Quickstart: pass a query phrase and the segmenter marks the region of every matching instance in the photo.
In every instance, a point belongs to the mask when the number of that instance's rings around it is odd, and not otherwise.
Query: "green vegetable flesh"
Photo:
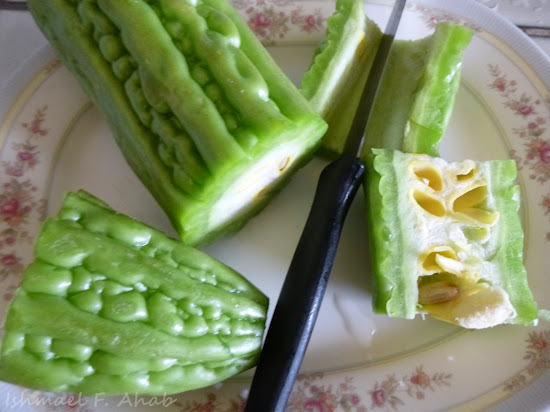
[[[393,43],[386,67],[366,131],[364,148],[367,155],[372,147],[399,150],[409,153],[422,153],[434,156],[438,155],[439,144],[449,122],[460,80],[463,53],[471,40],[473,33],[470,29],[448,22],[437,24],[434,34],[426,38],[412,41],[398,40]]]
[[[330,157],[335,157],[342,153],[346,136],[348,135],[355,112],[353,108],[357,106],[382,34],[377,25],[365,16],[363,0],[337,0],[335,13],[327,20],[326,38],[319,47],[309,68],[302,78],[302,92],[312,106],[328,123],[329,127],[323,138],[321,149],[324,154]]]
[[[513,184],[516,174],[515,162],[511,160],[481,162],[467,161],[449,163],[439,158],[389,150],[373,149],[374,156],[368,159],[370,169],[365,187],[369,221],[377,223],[369,225],[375,286],[374,310],[393,317],[412,318],[418,313],[428,313],[437,318],[469,328],[483,328],[502,323],[535,324],[537,319],[537,308],[528,285],[523,260],[523,232],[518,212],[520,200],[519,187]],[[434,290],[444,293],[453,292],[442,300],[421,302],[422,288],[430,284],[424,291],[434,299]]]
[[[159,394],[175,393],[213,384],[254,366],[261,347],[268,301],[264,295],[235,271],[199,251],[167,237],[158,231],[114,211],[90,194],[82,192],[68,194],[58,215],[46,221],[36,241],[35,259],[26,270],[21,284],[8,308],[0,361],[0,379],[39,390],[70,392],[116,394],[126,393]]]
[[[425,38],[417,40],[394,40],[385,70],[366,130],[364,151],[367,155],[372,147],[400,150],[413,153],[424,153],[434,156],[438,154],[439,144],[449,121],[460,80],[463,53],[471,40],[473,33],[470,29],[448,22],[437,24],[434,34]],[[302,91],[312,106],[330,125],[323,139],[321,152],[330,157],[336,157],[342,153],[361,93],[368,76],[372,62],[381,37],[380,29],[365,16],[363,2],[354,0],[339,0],[336,5],[336,12],[327,20],[327,36],[302,80]]]
[[[316,148],[327,126],[312,110],[303,97],[277,65],[227,0],[158,0],[152,1],[138,0],[58,0],[48,1],[30,0],[29,7],[38,25],[105,116],[128,163],[164,209],[184,241],[192,245],[208,243],[224,232],[237,230],[252,215],[258,212],[296,169],[302,166]]]

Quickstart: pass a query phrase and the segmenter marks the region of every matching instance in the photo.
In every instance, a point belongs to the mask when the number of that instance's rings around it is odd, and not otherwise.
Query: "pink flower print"
[[[371,397],[372,401],[375,406],[380,407],[384,405],[387,399],[386,392],[383,388],[381,388],[372,392]]]
[[[425,389],[430,386],[430,378],[425,372],[421,371],[416,374],[412,376],[410,380],[412,384],[416,385],[424,389]]]
[[[252,14],[248,22],[248,25],[252,30],[255,34],[261,37],[266,37],[271,30],[273,30],[272,26],[274,23],[271,16],[267,13],[261,12],[256,12],[258,13]]]
[[[503,92],[506,90],[507,84],[508,83],[505,77],[498,77],[493,81],[492,86],[492,87],[502,92]]]
[[[4,203],[0,205],[0,214],[9,218],[9,217],[13,217],[17,215],[19,211],[20,207],[20,203],[18,199],[14,198],[9,198],[11,199],[7,199]]]
[[[48,132],[47,130],[42,128],[42,125],[43,119],[35,119],[31,124],[29,128],[29,129],[33,134],[37,134],[43,136],[47,134]]]
[[[47,109],[47,105],[44,108],[38,109],[34,115],[33,120],[29,123],[25,123],[21,124],[33,135],[43,136],[47,135],[48,131],[47,129],[43,128],[43,124],[45,119],[45,114]]]
[[[535,159],[538,155],[540,158],[540,153],[543,152],[547,144],[545,141],[539,138],[534,139],[530,140],[526,146],[528,150],[527,158],[531,160]]]
[[[264,13],[260,12],[259,12],[255,14],[254,14],[249,21],[249,25],[255,32],[259,29],[263,29],[268,28],[271,24],[272,22],[268,15]]]
[[[312,398],[305,400],[302,405],[303,410],[307,412],[329,412],[333,409],[331,409],[324,403],[322,399]]]
[[[204,403],[199,403],[195,405],[193,410],[197,412],[213,412],[216,410],[216,406],[214,402],[210,401],[208,401]]]
[[[314,29],[317,23],[316,19],[315,18],[312,14],[308,15],[307,15],[304,20],[304,25],[302,26],[303,30],[308,31],[308,32]]]
[[[7,255],[3,255],[0,259],[0,263],[4,266],[17,266],[15,265],[19,264],[19,259],[13,254],[5,254]]]
[[[31,160],[34,159],[34,154],[29,152],[23,151],[24,152],[19,152],[17,155],[18,160],[23,161],[21,162],[26,162]]]
[[[538,149],[539,158],[541,162],[546,164],[550,164],[550,145],[548,144],[545,145]]]
[[[266,28],[270,26],[271,24],[271,19],[265,14],[263,13],[259,13],[256,15],[255,22],[258,27]]]
[[[24,171],[23,167],[19,166],[20,165],[16,166],[7,165],[5,168],[5,171],[6,175],[12,176],[15,177],[20,177],[23,175]]]
[[[350,396],[350,403],[353,405],[358,405],[360,402],[360,397],[358,395],[354,394]]]
[[[533,113],[534,112],[534,108],[530,105],[529,104],[521,103],[522,104],[518,104],[515,109],[516,113],[523,116],[527,116]]]
[[[532,346],[536,349],[540,351],[542,351],[547,348],[548,344],[548,343],[545,339],[541,338],[537,339],[532,342]]]
[[[331,412],[335,410],[338,405],[335,395],[330,392],[326,391],[325,392],[321,392],[314,398],[308,399],[304,402],[303,406],[305,411],[310,412]]]
[[[5,200],[0,206],[0,215],[4,217],[3,221],[7,223],[11,226],[17,226],[25,217],[29,213],[31,209],[29,206],[22,206],[20,201],[17,198],[13,197]]]
[[[25,163],[29,166],[34,166],[37,162],[35,154],[31,152],[27,151],[22,151],[17,153],[17,159],[21,162]]]
[[[541,205],[545,211],[545,216],[550,215],[550,196],[544,196],[542,200]]]

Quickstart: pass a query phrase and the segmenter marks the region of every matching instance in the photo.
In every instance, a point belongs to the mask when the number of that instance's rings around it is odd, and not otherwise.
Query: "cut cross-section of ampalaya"
[[[36,241],[34,260],[25,271],[21,285],[8,307],[0,360],[0,380],[36,389],[55,392],[102,393],[106,395],[130,393],[159,394],[175,393],[214,384],[255,365],[262,343],[268,300],[258,289],[236,272],[205,254],[112,209],[90,194],[82,192],[68,194],[57,217],[47,219]]]
[[[504,323],[535,324],[539,313],[529,288],[523,261],[523,232],[519,215],[520,197],[519,186],[514,184],[517,172],[514,160],[447,162],[440,158],[381,149],[373,149],[373,156],[366,160],[369,166],[366,188],[374,277],[374,310],[395,317],[412,318],[418,313],[427,313],[436,318],[468,328],[485,328]]]
[[[29,9],[44,34],[105,116],[128,163],[164,209],[185,242],[194,245],[207,243],[224,233],[236,230],[261,209],[292,173],[312,155],[327,127],[262,45],[228,0],[28,0]]]

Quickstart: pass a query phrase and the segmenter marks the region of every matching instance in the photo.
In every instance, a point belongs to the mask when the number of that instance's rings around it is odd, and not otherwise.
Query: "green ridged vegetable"
[[[304,98],[275,62],[227,0],[76,0],[30,0],[28,4],[35,21],[105,116],[128,163],[164,209],[184,241],[192,245],[208,243],[222,234],[236,230],[261,209],[297,168],[301,167],[316,149],[327,126],[311,109]]]
[[[523,261],[523,231],[518,211],[520,204],[520,187],[514,184],[517,172],[514,160],[447,162],[440,158],[374,148],[365,189],[367,201],[374,286],[373,310],[393,317],[412,318],[419,313],[426,313],[436,318],[468,328],[484,328],[506,323],[529,325],[537,324],[538,311],[529,287]]]
[[[376,24],[365,16],[364,4],[362,0],[337,0],[335,13],[327,19],[326,37],[317,49],[309,69],[303,76],[301,82],[301,91],[308,100],[310,104],[325,120],[330,125],[323,138],[321,150],[324,155],[331,157],[336,157],[342,152],[345,139],[348,134],[362,90],[367,78],[382,35],[381,31]]]
[[[366,130],[364,151],[367,155],[372,147],[400,150],[413,153],[424,153],[434,156],[438,155],[438,147],[449,121],[460,80],[463,53],[470,42],[473,34],[472,30],[449,22],[438,23],[433,34],[425,38],[417,40],[394,40],[385,70]],[[317,111],[329,124],[329,128],[323,139],[321,152],[330,157],[336,157],[342,154],[358,101],[366,80],[381,37],[380,29],[365,16],[363,2],[358,0],[338,0],[335,14],[328,19],[326,37],[302,81],[302,92]]]
[[[399,150],[408,153],[421,153],[436,157],[439,152],[439,145],[449,122],[460,81],[463,55],[473,36],[472,30],[450,22],[438,23],[433,34],[423,39],[411,41],[399,40],[393,43],[377,97],[366,130],[365,153],[369,153],[371,148],[381,148]]]
[[[213,384],[254,366],[260,351],[265,324],[268,301],[264,295],[238,273],[203,253],[110,208],[100,200],[84,191],[67,194],[58,216],[47,219],[36,240],[35,258],[25,271],[21,285],[8,307],[0,360],[0,380],[44,391],[110,395],[127,393],[158,394],[176,393]]]

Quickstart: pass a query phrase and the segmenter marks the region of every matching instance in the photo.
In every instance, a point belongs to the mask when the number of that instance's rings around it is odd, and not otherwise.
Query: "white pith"
[[[276,149],[271,151],[244,174],[237,179],[224,194],[212,209],[209,224],[214,227],[222,225],[236,216],[245,211],[254,203],[260,200],[263,194],[264,190],[268,190],[291,166],[300,151],[298,146],[292,142],[280,146]]]
[[[491,243],[495,240],[491,235],[492,228],[498,219],[489,224],[472,222],[468,216],[452,213],[452,203],[455,193],[467,192],[470,188],[485,184],[483,163],[468,160],[463,162],[447,162],[441,159],[416,154],[416,159],[432,163],[440,172],[443,183],[442,190],[434,190],[427,186],[427,180],[416,176],[409,167],[405,184],[408,189],[409,201],[401,204],[410,209],[407,214],[413,223],[414,240],[410,254],[425,257],[426,251],[443,246],[452,248],[457,258],[437,254],[435,260],[442,272],[450,273],[475,285],[470,292],[460,294],[454,301],[442,303],[440,308],[434,306],[429,309],[434,316],[468,328],[486,328],[510,321],[516,314],[507,294],[498,284],[498,266],[490,261]],[[420,208],[413,197],[414,190],[421,190],[440,201],[444,205],[447,212],[444,216],[435,216]],[[487,229],[487,237],[475,240],[468,239],[464,231],[464,227],[482,227]],[[434,272],[424,271],[419,262],[418,276],[431,276]],[[476,280],[482,280],[487,283],[476,285]],[[464,179],[457,179],[456,175],[464,175]],[[487,199],[490,205],[492,199]]]

